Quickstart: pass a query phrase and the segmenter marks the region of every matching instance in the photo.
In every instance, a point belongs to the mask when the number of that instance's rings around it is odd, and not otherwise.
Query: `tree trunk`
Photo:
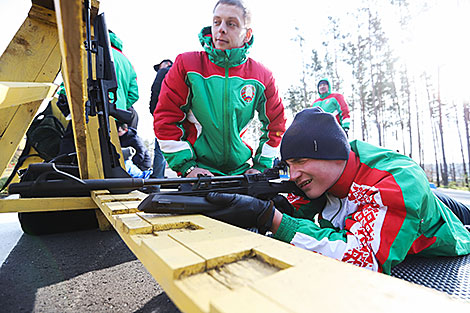
[[[464,122],[466,133],[467,154],[468,158],[469,166],[468,168],[470,172],[470,131],[469,126],[470,116],[470,110],[469,103],[465,103],[464,106]]]
[[[455,104],[454,109],[455,107],[454,111],[456,112],[456,123],[458,134],[460,146],[462,161],[464,173],[464,186],[469,187],[468,180],[468,175],[467,170],[465,157],[464,153],[464,149],[462,139],[459,123],[459,119],[457,107]],[[464,118],[465,120],[465,115]]]
[[[431,130],[432,134],[434,151],[435,161],[436,172],[437,186],[440,187],[440,178],[439,169],[438,152],[438,148],[436,144],[438,141],[438,137],[436,133],[436,127],[435,127],[433,122],[434,118],[433,117],[433,110],[432,106],[433,100],[431,96],[430,90],[429,79],[426,75],[425,77],[426,83],[426,88],[428,99],[429,112],[430,118]]]
[[[421,121],[419,111],[418,100],[416,88],[415,84],[414,95],[415,95],[414,99],[416,111],[417,130],[418,144],[418,153],[420,167],[424,169],[424,159],[422,143],[421,138]],[[411,136],[410,139],[411,141]]]
[[[445,152],[444,137],[443,131],[442,110],[442,105],[440,97],[440,87],[439,74],[439,70],[438,72],[438,96],[437,100],[438,104],[439,122],[439,129],[441,142],[442,156],[443,167],[442,168],[443,172],[442,173],[442,178],[443,184],[444,186],[448,186],[448,169]]]

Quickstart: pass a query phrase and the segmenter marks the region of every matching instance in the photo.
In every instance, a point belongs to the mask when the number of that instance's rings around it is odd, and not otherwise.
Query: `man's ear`
[[[244,43],[248,43],[251,40],[252,36],[252,29],[250,28],[248,28],[246,32],[245,39],[244,38]]]

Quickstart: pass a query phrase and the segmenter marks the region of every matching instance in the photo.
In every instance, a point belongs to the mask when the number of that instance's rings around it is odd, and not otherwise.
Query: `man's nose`
[[[225,22],[223,20],[220,25],[218,30],[220,34],[221,33],[226,33],[227,31],[227,26]]]
[[[294,181],[298,178],[299,174],[299,172],[292,167],[290,167],[289,170],[289,180]]]

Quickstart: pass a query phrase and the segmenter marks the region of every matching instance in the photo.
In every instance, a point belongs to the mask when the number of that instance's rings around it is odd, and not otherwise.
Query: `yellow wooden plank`
[[[58,86],[54,84],[50,83],[9,82],[0,81],[0,109],[3,108],[22,104],[34,101],[43,100],[48,98],[52,98]],[[5,118],[3,115],[1,119]]]
[[[229,313],[250,312],[265,313],[277,312],[281,313],[294,312],[287,308],[286,308],[271,298],[268,298],[249,287],[244,287],[218,297],[213,297],[210,304],[210,313]],[[315,311],[322,312],[315,307],[310,309],[305,308],[304,312],[313,312]]]
[[[151,224],[147,222],[136,214],[124,214],[117,217],[116,220],[117,220],[116,227],[120,228],[121,231],[128,235],[143,234],[152,234],[153,228]]]
[[[0,120],[9,119],[8,123],[7,127],[0,138],[0,146],[2,150],[0,154],[0,176],[2,176],[5,170],[12,159],[20,144],[24,137],[26,132],[32,121],[42,101],[36,101],[30,103],[24,104],[18,107],[13,116],[10,117],[0,116]]]
[[[97,208],[96,203],[89,197],[69,197],[65,198],[31,198],[9,199],[0,199],[0,213],[21,212],[29,212],[52,211],[77,210],[86,209],[93,209]]]
[[[286,269],[256,282],[251,286],[258,292],[288,308],[295,312],[303,312],[315,309],[321,312],[362,312],[366,311],[375,312],[440,312],[444,310],[452,312],[459,312],[468,311],[469,305],[453,300],[447,295],[425,287],[411,284],[405,281],[382,274],[374,272],[335,260],[325,258],[326,263],[320,264],[314,262]]]
[[[1,130],[0,143],[0,147],[2,147],[2,153],[0,153],[0,176],[2,176],[4,171],[10,162],[24,137],[26,132],[32,121],[43,99],[51,97],[58,86],[48,83],[33,83],[11,82],[0,82],[0,120],[2,120],[0,123],[5,129]],[[5,108],[13,106],[19,105],[17,109],[7,111],[12,115],[7,115]]]
[[[202,272],[185,278],[181,280],[174,280],[173,283],[174,287],[178,292],[171,293],[167,292],[175,304],[184,312],[209,312],[210,308],[211,300],[225,296],[232,291],[224,285],[214,279],[208,273]],[[244,299],[240,299],[241,301],[245,301]],[[165,287],[163,286],[164,290],[166,291]],[[157,279],[159,283],[161,282]]]
[[[0,81],[27,82],[44,82],[49,83],[53,82],[60,70],[61,57],[58,44],[57,27],[55,21],[55,14],[52,10],[33,4],[28,16],[0,58]]]
[[[81,178],[100,178],[98,177],[89,177],[86,144],[87,141],[85,112],[86,92],[86,52],[83,44],[85,37],[83,18],[83,5],[81,0],[70,0],[66,1],[56,0],[54,1],[57,18],[58,35],[62,57],[62,74],[72,118],[72,124]]]

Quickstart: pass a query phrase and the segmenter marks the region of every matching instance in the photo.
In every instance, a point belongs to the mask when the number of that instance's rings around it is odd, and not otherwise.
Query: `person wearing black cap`
[[[160,92],[162,83],[164,78],[170,69],[173,63],[172,61],[168,59],[164,59],[159,63],[155,65],[154,64],[154,69],[157,73],[156,77],[151,87],[151,97],[149,105],[149,109],[152,116],[155,110]]]
[[[403,261],[407,254],[417,254],[425,256],[454,256],[470,254],[470,234],[456,215],[432,193],[424,171],[410,158],[401,154],[357,140],[348,143],[345,133],[332,114],[324,112],[321,108],[316,107],[304,110],[297,114],[292,124],[287,130],[281,142],[281,158],[289,167],[290,177],[308,197],[302,198],[289,195],[288,201],[263,201],[246,195],[211,193],[205,199],[224,208],[205,215],[242,227],[258,227],[261,233],[271,230],[273,237],[299,247],[372,270],[390,274],[392,267]],[[318,207],[318,203],[311,200],[326,195],[326,201],[322,207]],[[318,214],[318,222],[313,221]]]

